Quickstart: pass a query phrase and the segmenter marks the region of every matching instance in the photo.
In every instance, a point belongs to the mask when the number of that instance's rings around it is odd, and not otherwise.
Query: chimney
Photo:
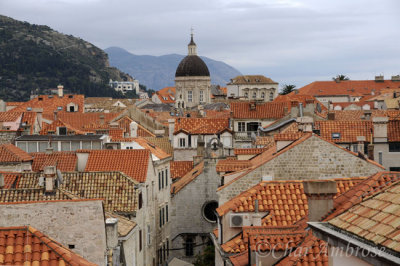
[[[331,121],[335,120],[335,113],[333,112],[328,112],[327,120],[328,119],[329,120],[333,120]]]
[[[7,107],[6,109],[6,103],[2,100],[0,100],[0,112],[6,112]]]
[[[203,137],[200,135],[198,135],[197,142],[197,156],[199,156],[204,157],[205,153],[205,143]]]
[[[256,105],[253,101],[253,103],[250,103],[250,110],[256,110]]]
[[[54,111],[54,121],[57,121],[58,117],[58,114],[57,116],[58,112],[56,111]]]
[[[370,120],[371,119],[372,111],[370,110],[364,110],[363,114],[364,112],[364,119],[366,120]]]
[[[361,154],[365,154],[364,148],[364,144],[366,140],[366,137],[364,136],[357,136],[357,148],[358,152],[363,153]]]
[[[53,148],[50,144],[50,142],[48,146],[46,149],[45,154],[49,155],[53,153]]]
[[[0,189],[3,189],[5,185],[5,181],[4,176],[1,172],[0,175]]]
[[[384,82],[384,76],[382,75],[378,75],[380,76],[375,76],[375,82]]]
[[[55,187],[56,175],[56,167],[54,166],[46,166],[44,169],[45,187],[45,192],[50,193],[50,192],[54,192]]]
[[[156,137],[160,138],[164,136],[165,132],[166,131],[162,129],[160,130],[155,130],[154,133],[156,136]]]
[[[85,171],[86,166],[90,152],[89,150],[79,150],[76,152],[77,158],[77,171],[81,172]]]
[[[107,218],[106,221],[106,244],[108,249],[113,249],[118,246],[118,219],[114,218]]]
[[[130,123],[130,137],[135,138],[139,135],[137,133],[138,129],[138,124],[134,121]]]
[[[63,97],[63,85],[58,85],[57,87],[58,91],[58,95],[59,97]]]
[[[373,144],[369,144],[367,148],[368,150],[368,157],[370,160],[374,160],[374,146]]]
[[[169,133],[169,139],[172,143],[173,139],[173,134],[175,130],[174,131],[175,125],[175,119],[168,119]]]
[[[100,125],[104,125],[105,123],[105,119],[104,114],[100,114],[99,119]]]
[[[395,75],[397,76],[392,76],[391,79],[393,82],[397,82],[400,81],[400,75]]]
[[[314,120],[313,117],[305,116],[301,117],[298,117],[296,120],[297,123],[299,128],[302,132],[312,132],[313,130],[313,124]]]
[[[303,103],[299,103],[299,116],[302,117],[303,117]]]
[[[309,222],[317,222],[333,208],[333,197],[337,194],[337,189],[336,182],[332,180],[304,180],[303,183],[304,191],[307,197],[308,203],[308,214]]]
[[[387,138],[388,136],[387,131],[388,117],[373,117],[372,122],[373,120],[374,138],[374,143],[378,143],[387,142]]]
[[[341,80],[339,78],[335,78],[335,82],[338,83],[340,83]]]

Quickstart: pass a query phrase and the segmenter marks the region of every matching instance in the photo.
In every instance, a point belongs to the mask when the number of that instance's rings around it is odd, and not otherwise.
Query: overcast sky
[[[199,55],[226,62],[245,74],[262,74],[282,84],[294,84],[299,87],[316,80],[329,80],[337,74],[346,74],[352,79],[373,79],[376,74],[384,74],[386,78],[400,73],[400,0],[394,0],[201,0],[12,0],[0,0],[0,14],[31,23],[47,25],[58,31],[85,39],[103,49],[116,45],[138,55],[186,54],[191,29],[193,25]]]

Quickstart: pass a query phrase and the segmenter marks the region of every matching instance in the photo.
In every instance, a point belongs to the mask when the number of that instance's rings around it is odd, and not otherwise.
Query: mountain
[[[124,97],[108,86],[109,79],[118,80],[134,80],[130,76],[109,65],[108,56],[103,50],[84,40],[57,32],[47,26],[36,25],[18,21],[8,17],[0,15],[0,98],[7,101],[21,101],[29,99],[31,91],[38,93],[46,93],[47,89],[55,88],[59,84],[63,84],[65,89],[73,93],[81,93],[87,96],[105,96]]]
[[[122,48],[116,47],[112,47],[105,49],[109,56],[111,65],[117,67],[123,71],[138,79],[140,83],[145,85],[149,88],[157,90],[169,86],[174,86],[175,71],[179,63],[184,57],[183,55],[173,54],[160,56],[140,55],[132,54]],[[239,71],[225,63],[220,61],[216,61],[206,57],[201,57],[207,65],[210,71],[212,84],[215,84],[224,86],[232,78],[241,74]]]

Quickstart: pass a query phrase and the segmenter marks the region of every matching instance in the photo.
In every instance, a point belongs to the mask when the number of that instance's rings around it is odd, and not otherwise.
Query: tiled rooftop
[[[148,168],[150,160],[150,151],[145,149],[141,150],[88,150],[89,155],[85,170],[89,172],[114,171],[119,171],[124,173],[139,182],[145,182],[147,175]]]
[[[270,84],[276,84],[276,82],[269,78],[262,75],[241,75],[233,78],[229,84],[261,84],[265,83]]]
[[[171,185],[171,194],[173,195],[177,193],[182,189],[188,184],[196,178],[203,172],[204,166],[204,162],[202,161],[197,165],[189,172],[187,173],[181,178],[175,182]]]
[[[20,227],[0,227],[0,264],[3,265],[97,265],[89,262],[77,254],[63,246],[34,228],[27,226],[22,226]]]
[[[234,149],[234,154],[237,155],[256,155],[261,153],[267,149],[265,148],[238,148]]]
[[[347,81],[342,81],[338,82],[332,81],[316,81],[303,87],[299,89],[299,94],[317,96],[340,95],[369,96],[373,93],[379,93],[380,90],[390,88],[397,89],[399,84],[390,80],[386,80],[382,82],[376,82],[373,80],[349,80]]]
[[[286,257],[282,260],[281,260],[275,265],[284,266],[290,266],[294,265],[299,266],[311,266],[309,265],[327,266],[329,265],[328,248],[327,243],[313,236],[311,231],[308,231],[307,235],[302,243],[295,249]]]
[[[19,112],[9,111],[7,112],[0,112],[0,122],[14,122],[22,116],[22,112]]]
[[[244,192],[217,208],[217,211],[220,216],[224,215],[230,211],[237,212],[254,212],[255,208],[255,200],[257,199],[259,203],[259,212],[270,211],[269,215],[262,220],[262,224],[265,226],[285,226],[293,224],[308,214],[308,201],[303,188],[303,180],[294,180],[292,181],[264,181]],[[365,178],[355,177],[353,178],[345,178],[335,179],[337,186],[337,192],[336,197],[345,192],[364,179]]]
[[[221,245],[221,247],[225,252],[230,253],[239,253],[248,250],[248,242],[250,236],[250,242],[251,250],[254,251],[258,250],[263,251],[269,250],[282,251],[290,249],[295,247],[300,244],[303,239],[305,235],[305,231],[300,228],[296,226],[285,226],[281,227],[277,226],[272,227],[264,226],[251,226],[247,227],[243,227],[242,233],[231,240]]]
[[[183,177],[187,173],[191,170],[193,169],[193,161],[170,161],[170,168],[171,178],[174,179]]]
[[[300,139],[304,134],[301,132],[297,132],[295,133],[278,133],[274,135],[274,140],[277,141],[294,141]]]
[[[119,237],[125,237],[135,228],[137,224],[133,221],[122,216],[110,212],[106,212],[105,215],[106,218],[114,218],[118,219],[118,229],[117,227]]]
[[[380,191],[386,188],[392,184],[400,180],[400,173],[394,172],[380,172],[371,176],[359,183],[350,190],[336,198],[334,202],[334,209],[327,215],[325,220],[328,220],[342,213],[371,195]]]
[[[145,139],[154,145],[160,148],[166,152],[167,153],[171,155],[173,154],[173,149],[168,137],[144,137]]]
[[[226,159],[222,159],[217,162],[216,169],[217,172],[230,172],[239,171],[248,168],[252,166],[252,162],[249,160],[238,160]]]
[[[175,120],[175,130],[174,135],[181,131],[183,131],[192,134],[217,134],[227,129],[229,130],[229,119],[225,118],[179,118]]]
[[[371,142],[371,138],[373,133],[373,125],[372,121],[315,121],[315,128],[320,130],[320,136],[325,139],[337,143],[357,143],[357,136],[364,136],[367,142]],[[340,138],[333,138],[333,133],[340,133]]]
[[[282,118],[285,114],[284,107],[288,105],[285,103],[279,103],[269,102],[260,104],[260,103],[255,104],[246,102],[232,102],[231,105],[231,111],[233,112],[232,117],[238,119],[277,119]],[[251,108],[252,105],[256,105],[254,109]]]
[[[158,97],[162,103],[174,103],[175,101],[175,87],[166,87],[154,93],[158,96]]]
[[[399,181],[391,186],[354,206],[338,216],[328,221],[332,225],[338,228],[354,235],[366,241],[372,242],[375,246],[388,248],[396,252],[400,252],[400,196],[400,181]]]
[[[47,154],[42,152],[36,152],[38,153],[33,153],[29,154],[33,157],[32,167],[32,171],[36,172],[43,171],[46,166],[56,166],[60,171],[65,172],[71,172],[76,170],[77,161],[77,157],[75,152],[52,152],[51,154]]]
[[[34,158],[27,153],[21,149],[12,144],[2,144],[4,145],[0,145],[0,163],[21,162],[25,162],[30,161]]]
[[[77,172],[69,173],[65,172],[63,175],[63,182],[56,191],[58,194],[61,190],[70,197],[68,198],[95,199],[103,199],[104,209],[110,212],[116,212],[121,214],[128,213],[132,213],[136,210],[137,198],[135,186],[137,182],[125,175],[119,172]],[[43,189],[38,189],[40,173],[24,173],[20,179],[18,186],[22,190],[28,190],[31,188],[37,188],[38,192],[35,192],[35,198],[31,197],[30,201],[45,200],[48,196],[51,201],[51,194],[43,196]],[[63,198],[56,198],[59,199],[67,199],[67,195]],[[23,196],[24,192],[19,193]],[[14,201],[23,201],[15,199]],[[7,190],[2,190],[3,192]]]
[[[4,178],[4,189],[7,189],[14,188],[17,186],[19,179],[20,178],[22,174],[21,173],[7,172],[0,171],[0,174],[2,174]]]
[[[164,151],[164,150],[157,146],[151,143],[151,142],[144,138],[142,138],[138,137],[140,138],[135,138],[134,141],[144,148],[149,150],[152,154],[161,160],[162,160],[172,156]]]
[[[35,112],[24,112],[21,121],[21,123],[25,123],[25,124],[30,126],[30,129],[29,134],[33,134],[34,132],[34,126],[37,119],[37,113]]]
[[[388,123],[387,134],[388,132],[388,141],[391,142],[400,142],[400,120],[390,120]]]
[[[45,194],[43,188],[20,188],[16,189],[6,189],[0,190],[0,202],[3,203],[17,202],[36,201],[61,200],[66,200],[71,198],[67,194],[60,190],[56,190],[56,193]],[[22,175],[21,178],[22,180]]]

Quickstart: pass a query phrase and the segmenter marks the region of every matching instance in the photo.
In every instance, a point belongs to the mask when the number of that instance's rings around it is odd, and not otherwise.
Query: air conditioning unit
[[[249,214],[239,213],[233,213],[235,214],[231,214],[230,219],[230,227],[236,227],[251,226],[251,223]]]

